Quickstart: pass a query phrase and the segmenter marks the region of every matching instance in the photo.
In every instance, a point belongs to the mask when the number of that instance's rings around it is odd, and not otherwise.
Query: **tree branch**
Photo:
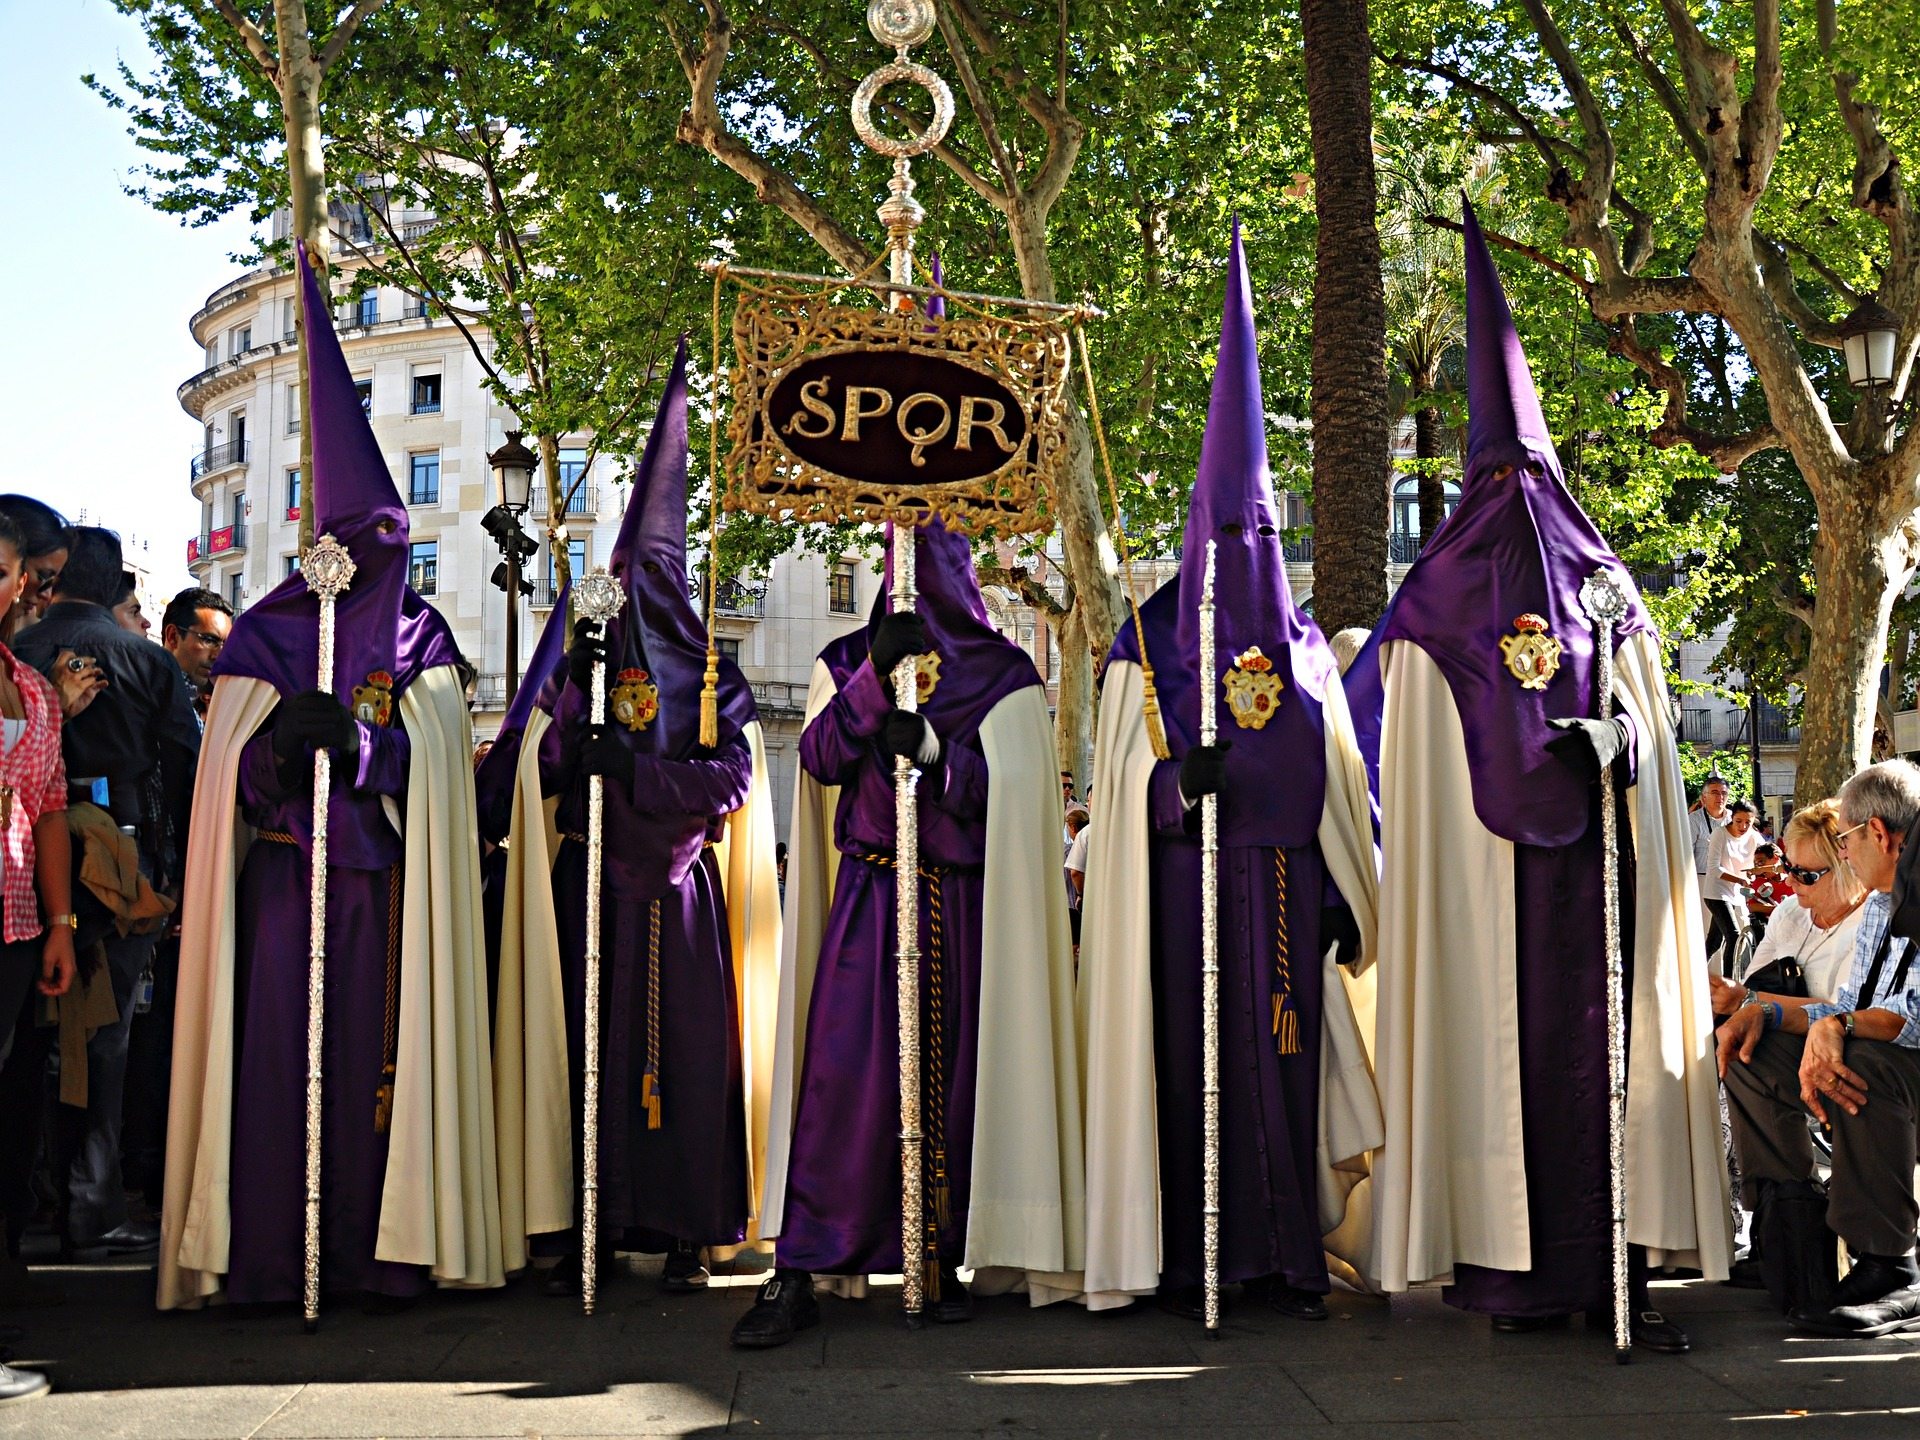
[[[323,76],[340,57],[363,22],[384,4],[386,0],[357,0],[350,12],[342,19],[316,57],[316,63]]]
[[[1005,199],[1009,201],[1018,195],[1020,188],[1019,174],[1002,136],[995,111],[985,94],[961,38],[956,32],[947,6],[936,7],[939,28],[983,135],[990,155],[1003,183]]]
[[[1054,619],[1067,616],[1070,606],[1057,599],[1041,580],[1025,567],[996,564],[977,564],[975,573],[981,585],[994,585],[1013,592],[1031,607]]]
[[[670,17],[666,24],[689,88],[689,104],[681,116],[676,137],[683,143],[698,146],[754,186],[757,197],[786,214],[852,276],[868,270],[873,258],[864,245],[786,174],[777,169],[729,130],[718,106],[717,91],[734,31],[720,0],[703,0],[707,20],[697,52]]]
[[[1837,325],[1816,313],[1798,292],[1796,281],[1786,250],[1756,230],[1755,235],[1756,248],[1760,257],[1763,280],[1776,305],[1786,314],[1807,341],[1831,349],[1842,348]]]
[[[1483,234],[1490,244],[1521,254],[1573,283],[1586,296],[1590,298],[1595,284],[1571,266],[1535,247],[1495,231],[1483,230]],[[1428,214],[1421,218],[1427,225],[1464,234],[1464,224],[1442,214]]]
[[[264,35],[252,21],[240,12],[232,0],[210,0],[214,7],[242,42],[264,77],[277,88],[279,71],[278,57],[269,45]]]
[[[1705,143],[1687,110],[1686,102],[1648,46],[1632,29],[1617,11],[1612,10],[1609,17],[1616,35],[1635,57],[1650,87],[1673,123],[1677,134],[1702,170],[1706,170],[1710,163]]]
[[[1720,436],[1700,429],[1687,421],[1688,387],[1686,377],[1657,351],[1639,340],[1633,317],[1627,317],[1615,328],[1608,350],[1631,361],[1666,395],[1666,408],[1662,420],[1646,438],[1659,449],[1686,444],[1728,473],[1733,473],[1746,458],[1783,443],[1771,421],[1738,436]]]

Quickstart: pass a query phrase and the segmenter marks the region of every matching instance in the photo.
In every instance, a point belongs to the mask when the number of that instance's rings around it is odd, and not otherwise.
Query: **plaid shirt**
[[[1834,1002],[1811,1005],[1804,1010],[1809,1023],[1848,1011],[1873,1008],[1884,1009],[1903,1017],[1903,1027],[1892,1043],[1911,1049],[1920,1048],[1920,962],[1911,967],[1903,990],[1892,990],[1904,954],[1911,941],[1896,937],[1891,943],[1878,985],[1878,996],[1863,996],[1860,992],[1870,975],[1873,957],[1890,924],[1892,896],[1887,891],[1870,893],[1862,906],[1862,917],[1856,936],[1854,958],[1849,980],[1841,987]]]
[[[36,879],[35,825],[42,815],[66,810],[67,784],[60,738],[61,711],[52,685],[31,667],[17,661],[6,647],[0,644],[0,659],[21,695],[27,724],[19,742],[0,756],[0,809],[10,810],[0,841],[4,851],[4,868],[0,870],[0,937],[9,943],[34,938],[43,930]]]

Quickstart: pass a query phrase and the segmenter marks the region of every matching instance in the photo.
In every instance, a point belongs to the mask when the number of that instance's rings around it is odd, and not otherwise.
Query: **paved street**
[[[70,1304],[35,1316],[21,1360],[47,1360],[58,1390],[52,1397],[0,1412],[0,1438],[198,1440],[202,1437],[507,1437],[762,1434],[1155,1436],[1278,1427],[1331,1436],[1588,1436],[1763,1435],[1920,1436],[1920,1338],[1855,1345],[1790,1337],[1750,1293],[1703,1285],[1660,1287],[1657,1300],[1692,1328],[1696,1351],[1681,1361],[1646,1355],[1627,1368],[1613,1365],[1603,1335],[1583,1330],[1503,1338],[1425,1295],[1392,1304],[1335,1296],[1331,1323],[1305,1326],[1242,1304],[1221,1343],[1161,1313],[1095,1318],[1066,1306],[1033,1314],[1013,1299],[982,1302],[974,1324],[909,1335],[898,1325],[892,1290],[865,1304],[823,1299],[824,1324],[781,1352],[734,1353],[725,1337],[754,1277],[726,1277],[706,1296],[666,1300],[643,1263],[602,1289],[602,1312],[592,1320],[522,1284],[492,1296],[436,1297],[399,1316],[334,1312],[317,1338],[303,1337],[295,1316],[154,1315],[148,1272],[91,1268],[62,1272]]]

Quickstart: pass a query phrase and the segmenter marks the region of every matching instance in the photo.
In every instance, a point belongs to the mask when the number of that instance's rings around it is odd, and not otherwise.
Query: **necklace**
[[[1814,923],[1812,927],[1817,935],[1800,960],[1804,971],[1807,962],[1833,935],[1837,928],[1862,905],[1867,895],[1863,894],[1857,898],[1829,924],[1824,926]],[[1808,914],[1810,923],[1814,922],[1812,913],[1809,909]]]

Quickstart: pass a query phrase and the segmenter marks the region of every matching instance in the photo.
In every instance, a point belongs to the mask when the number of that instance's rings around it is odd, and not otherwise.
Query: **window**
[[[299,385],[290,383],[287,387],[287,411],[286,434],[298,434],[301,430],[303,421]]]
[[[244,592],[243,574],[236,573],[228,578],[227,587],[227,597],[230,605],[237,615],[243,608]]]
[[[736,638],[716,637],[716,642],[718,653],[721,657],[732,662],[737,666],[740,662],[740,640]]]
[[[300,517],[302,501],[302,475],[299,468],[291,468],[286,473],[286,503],[285,507],[286,519],[297,521]]]
[[[291,298],[286,298],[281,301],[281,311],[283,340],[291,343],[296,337],[295,301]]]
[[[252,333],[250,325],[236,328],[231,332],[230,341],[230,354],[236,356],[252,348]]]
[[[284,578],[290,578],[300,573],[300,557],[298,553],[284,555]]]
[[[412,542],[409,546],[409,583],[416,592],[422,595],[432,595],[437,593],[437,541]]]
[[[440,413],[442,406],[442,377],[439,372],[427,374],[414,374],[412,383],[411,413],[416,415]]]
[[[246,517],[246,498],[244,492],[233,492],[230,498],[231,506],[231,523],[236,532],[236,542],[240,537],[239,532],[243,529]]]
[[[218,338],[207,342],[205,349],[205,366],[210,369],[220,362]]]
[[[413,454],[409,456],[409,480],[408,501],[409,505],[430,505],[439,503],[440,456],[438,451]]]
[[[1396,480],[1393,490],[1393,533],[1400,536],[1419,537],[1421,532],[1418,495],[1419,476],[1408,475]],[[1460,488],[1454,480],[1443,480],[1443,519],[1452,514],[1459,504]]]
[[[361,326],[372,326],[379,323],[379,298],[377,292],[371,292],[360,297],[357,308],[356,323]]]
[[[830,614],[858,614],[855,584],[856,567],[852,560],[841,560],[833,564],[828,579],[828,603]]]
[[[589,488],[581,479],[586,469],[586,449],[582,447],[562,447],[557,453],[560,490],[565,502],[565,510],[567,515],[585,515],[592,509]]]
[[[355,390],[360,399],[363,413],[370,417],[371,413],[372,389],[371,379],[355,380]]]
[[[244,462],[247,457],[247,418],[244,412],[234,412],[229,418],[230,450],[231,463]]]

